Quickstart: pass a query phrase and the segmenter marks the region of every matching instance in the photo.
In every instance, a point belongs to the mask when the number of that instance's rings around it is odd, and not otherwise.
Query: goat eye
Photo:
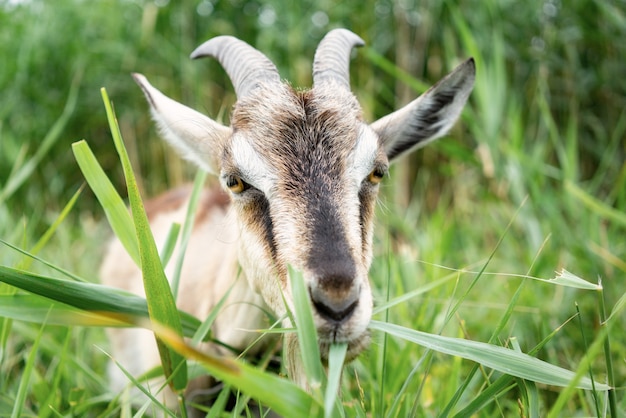
[[[376,167],[368,176],[368,181],[373,184],[378,184],[382,181],[384,177],[386,172],[383,168],[379,167]]]
[[[249,185],[243,181],[239,176],[231,175],[226,178],[225,183],[227,187],[232,193],[237,194],[241,193],[249,187]]]

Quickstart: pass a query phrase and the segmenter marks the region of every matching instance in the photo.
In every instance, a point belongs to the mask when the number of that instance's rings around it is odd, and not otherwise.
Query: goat
[[[215,339],[243,351],[258,335],[248,331],[267,327],[267,308],[279,318],[293,310],[288,265],[301,272],[309,293],[322,356],[327,355],[330,342],[347,342],[347,361],[356,357],[369,343],[368,329],[373,305],[368,273],[372,258],[373,217],[380,182],[386,177],[390,163],[446,133],[456,121],[474,85],[475,65],[471,57],[416,100],[369,125],[363,119],[360,106],[350,89],[349,64],[351,48],[365,44],[360,37],[343,28],[330,31],[316,49],[313,67],[313,88],[299,91],[282,81],[276,67],[265,55],[239,39],[225,35],[208,40],[192,53],[190,58],[215,57],[225,69],[233,84],[237,97],[229,128],[163,95],[140,74],[133,75],[145,95],[161,134],[182,156],[219,178],[224,190],[205,190],[185,258],[178,298],[178,307],[204,319],[228,290],[232,288],[212,330]],[[110,329],[113,356],[134,375],[144,372],[160,363],[153,337],[146,330]],[[103,282],[142,295],[141,274],[116,240],[110,246],[100,271]],[[172,222],[183,223],[190,191],[177,189],[147,205],[156,242],[163,242]],[[285,335],[287,369],[290,377],[301,386],[307,386],[294,334]],[[113,385],[118,388],[125,384],[125,377],[113,369]],[[212,346],[213,352],[220,353],[220,347]]]

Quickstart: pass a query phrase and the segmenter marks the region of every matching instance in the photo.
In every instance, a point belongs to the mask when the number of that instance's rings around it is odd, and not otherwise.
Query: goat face
[[[134,76],[147,96],[153,115],[166,139],[186,157],[220,178],[224,188],[230,191],[240,233],[240,264],[250,284],[279,316],[293,308],[288,276],[289,266],[301,271],[308,289],[323,356],[330,342],[348,342],[348,357],[353,358],[368,344],[367,327],[372,313],[372,297],[367,275],[371,261],[373,216],[379,183],[386,174],[390,161],[446,133],[458,117],[473,86],[475,65],[470,59],[415,101],[369,126],[363,121],[359,104],[349,89],[348,66],[350,49],[363,43],[360,38],[347,30],[339,29],[330,32],[319,45],[314,62],[314,87],[307,91],[297,91],[281,81],[274,65],[260,52],[233,37],[220,37],[209,40],[193,53],[191,57],[212,56],[218,59],[230,76],[238,96],[231,118],[231,127],[226,127],[164,96],[139,75]]]
[[[283,294],[289,303],[288,265],[301,271],[310,294],[320,341],[326,343],[333,341],[350,343],[350,353],[356,354],[364,344],[364,336],[371,314],[372,301],[367,276],[371,254],[372,216],[378,182],[387,170],[388,161],[376,134],[362,122],[358,104],[350,91],[330,87],[297,93],[285,84],[277,88],[260,88],[236,105],[231,119],[234,132],[222,156],[221,175],[224,185],[232,191],[232,202],[239,216],[242,234],[242,260],[246,274],[271,307],[278,312],[283,311]]]

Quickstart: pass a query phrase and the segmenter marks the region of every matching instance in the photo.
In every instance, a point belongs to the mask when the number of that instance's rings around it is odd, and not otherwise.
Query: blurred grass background
[[[106,87],[112,100],[145,197],[191,179],[195,170],[177,158],[157,137],[144,99],[129,73],[142,72],[164,93],[211,116],[226,119],[235,97],[228,79],[218,64],[209,60],[194,62],[187,57],[196,46],[215,35],[233,34],[264,52],[275,62],[282,76],[297,86],[310,86],[312,56],[321,36],[334,27],[349,27],[368,43],[352,60],[352,85],[368,120],[375,120],[406,103],[470,55],[477,59],[477,83],[462,121],[449,136],[395,166],[382,194],[376,245],[378,259],[371,270],[378,301],[398,295],[448,273],[436,265],[477,270],[495,248],[511,219],[515,219],[487,269],[501,275],[482,277],[458,313],[458,328],[446,329],[449,334],[486,341],[521,280],[504,278],[503,274],[528,274],[549,279],[561,266],[592,282],[602,278],[609,309],[626,292],[626,41],[626,3],[621,0],[442,1],[366,0],[361,2],[307,1],[298,2],[229,0],[118,0],[84,1],[0,0],[0,237],[29,249],[84,182],[69,145],[85,138],[120,191],[124,190],[121,168],[110,139],[99,90]],[[595,295],[533,282],[526,284],[506,336],[516,335],[526,351],[580,309],[588,339],[597,331],[597,301]],[[67,220],[41,255],[94,281],[103,241],[108,235],[101,211],[91,192],[85,191]],[[461,274],[456,285],[445,286],[391,312],[390,321],[435,332],[452,297],[466,289],[472,275]],[[378,343],[353,367],[380,384],[378,390],[390,397],[402,382],[392,377],[409,371],[418,356],[400,343],[398,361],[390,364],[389,382],[375,378],[385,354]],[[573,369],[586,350],[580,326],[566,326],[539,357]],[[441,403],[454,386],[447,363],[435,362],[425,380],[415,379],[411,390],[422,395],[418,412],[433,411],[427,402]],[[3,368],[18,374],[21,347],[37,332],[23,323],[12,328],[22,333],[13,346],[15,357],[5,356]],[[48,343],[51,348],[86,336],[102,343],[102,335],[92,330],[63,330]],[[613,341],[617,375],[624,386],[626,339],[617,333]],[[16,265],[22,258],[5,247],[0,247],[0,264]],[[89,375],[102,373],[102,360],[86,367]],[[87,349],[77,347],[79,361],[93,361]],[[543,395],[548,406],[558,394],[547,390]],[[589,412],[574,401],[568,412]],[[68,383],[69,387],[93,386],[95,381]],[[377,399],[370,399],[372,410],[384,410]],[[15,385],[7,376],[2,387]],[[602,376],[602,364],[594,365]]]

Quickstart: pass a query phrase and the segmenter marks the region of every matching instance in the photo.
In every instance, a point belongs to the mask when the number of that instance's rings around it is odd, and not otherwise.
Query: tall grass
[[[626,164],[626,86],[624,76],[626,14],[620,2],[577,0],[567,2],[437,1],[415,2],[367,1],[363,3],[301,2],[286,7],[280,2],[135,2],[102,1],[88,5],[68,0],[51,3],[35,0],[16,5],[0,1],[0,92],[0,238],[47,261],[43,264],[0,242],[0,259],[4,280],[13,273],[22,287],[28,271],[36,286],[45,277],[96,282],[96,268],[107,231],[104,212],[88,188],[78,193],[84,179],[71,151],[72,142],[85,138],[116,190],[125,190],[121,165],[113,147],[98,93],[104,84],[115,103],[120,126],[140,190],[146,196],[193,177],[193,171],[169,152],[155,136],[143,99],[128,75],[132,71],[146,72],[163,91],[204,112],[226,119],[234,97],[227,77],[215,62],[190,62],[186,56],[199,43],[217,34],[235,34],[269,54],[285,77],[297,85],[310,84],[310,64],[316,44],[329,27],[348,26],[366,39],[369,49],[358,51],[352,65],[352,84],[369,120],[382,116],[412,98],[466,56],[475,56],[478,80],[462,121],[450,135],[394,168],[382,194],[376,238],[376,258],[371,274],[377,307],[371,348],[347,368],[341,380],[341,400],[332,413],[354,416],[620,416],[626,411],[624,391],[626,341],[623,335],[626,263]],[[79,311],[66,304],[54,304],[10,285],[0,284],[0,416],[116,416],[129,409],[121,395],[110,393],[105,378],[108,344],[100,328],[63,325],[76,320]],[[482,343],[526,354],[572,372],[579,383],[560,387],[512,375],[481,360],[413,341],[421,334],[396,332],[390,324],[425,332],[428,336]],[[587,290],[532,278],[552,279],[563,268],[599,288]],[[323,414],[325,400],[310,398],[285,383],[286,392]],[[276,376],[237,363],[254,382],[267,382]],[[190,338],[206,318],[183,318],[182,331]],[[615,391],[577,389],[581,379],[609,384]],[[202,354],[179,344],[184,356],[202,361]],[[83,325],[112,319],[86,315]],[[164,331],[162,337],[175,346],[181,341]]]

